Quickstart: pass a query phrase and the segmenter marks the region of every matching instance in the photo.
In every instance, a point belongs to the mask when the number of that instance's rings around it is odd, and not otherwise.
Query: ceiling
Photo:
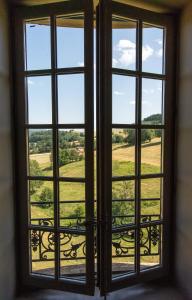
[[[160,12],[166,12],[177,9],[181,9],[184,5],[192,1],[190,0],[116,0],[116,1],[128,4],[135,6],[152,10]],[[19,4],[31,6],[32,5],[38,5],[50,3],[53,3],[67,1],[69,0],[10,0],[15,4]],[[98,0],[94,0],[95,5],[100,1]]]

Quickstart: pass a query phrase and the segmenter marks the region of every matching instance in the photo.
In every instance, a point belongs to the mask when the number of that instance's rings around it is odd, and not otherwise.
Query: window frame
[[[67,2],[29,7],[23,6],[14,9],[14,21],[13,19],[15,37],[14,44],[14,50],[16,54],[14,73],[16,91],[15,118],[16,163],[16,168],[18,171],[16,179],[17,191],[17,220],[19,221],[17,234],[19,259],[18,264],[19,276],[22,286],[33,286],[45,288],[46,287],[79,293],[93,295],[95,290],[94,257],[94,179],[94,174],[93,139],[94,133],[93,112],[93,11],[92,2],[87,0],[73,1]],[[59,199],[58,190],[60,181],[85,182],[86,188],[85,194],[86,210],[85,233],[77,230],[73,233],[86,235],[86,280],[81,282],[76,279],[59,278],[59,235],[66,232],[66,228],[59,227]],[[53,175],[52,179],[54,187],[54,215],[55,225],[51,228],[44,226],[29,225],[28,206],[28,194],[27,181],[31,179],[27,174],[27,160],[28,158],[26,129],[53,129]],[[72,14],[83,11],[85,24],[84,29],[84,67],[66,68],[58,68],[56,64],[56,15]],[[85,120],[84,124],[59,124],[57,109],[58,105],[57,88],[57,81],[56,77],[61,74],[84,74],[85,82],[84,86],[85,110]],[[25,44],[24,21],[23,20],[50,17],[51,43],[51,67],[47,70],[35,70],[29,71],[25,70]],[[58,171],[58,155],[57,151],[58,139],[58,129],[79,129],[84,128],[85,132],[85,178],[60,178]],[[26,123],[27,109],[27,102],[25,78],[29,76],[47,75],[51,75],[52,89],[52,111],[53,119],[51,125],[41,124],[29,125]],[[44,276],[30,273],[29,258],[30,249],[29,246],[29,236],[28,231],[34,229],[38,231],[53,232],[56,237],[55,248],[55,277]],[[50,178],[42,177],[38,177],[39,180],[50,180]],[[69,232],[73,232],[72,228]]]
[[[173,202],[173,183],[174,179],[173,172],[174,167],[173,162],[174,140],[174,119],[175,103],[174,98],[175,82],[175,78],[174,74],[176,57],[176,51],[173,46],[175,41],[176,33],[174,26],[174,19],[173,15],[160,14],[121,3],[108,0],[102,0],[97,9],[97,74],[96,78],[97,100],[97,185],[98,192],[97,197],[97,210],[98,214],[97,225],[98,234],[97,239],[98,273],[97,282],[101,290],[101,295],[105,295],[106,293],[138,283],[151,280],[168,275],[170,270],[171,244],[171,226],[173,218],[173,211],[170,209]],[[170,100],[165,102],[165,122],[167,122],[165,140],[164,144],[167,145],[164,158],[164,165],[167,165],[164,180],[165,194],[163,211],[165,222],[165,227],[163,240],[166,241],[163,254],[164,266],[159,270],[151,270],[139,275],[127,278],[111,281],[111,251],[110,253],[111,241],[110,237],[111,231],[111,184],[110,180],[111,176],[111,130],[110,119],[112,91],[111,63],[112,59],[111,38],[112,27],[111,25],[112,9],[117,14],[130,18],[142,20],[142,22],[166,26],[167,30],[167,44],[166,63],[167,75],[168,81],[165,98]],[[14,50],[17,55],[17,60],[15,57],[15,68],[14,72],[15,86],[17,91],[15,109],[16,166],[18,173],[16,180],[17,188],[17,220],[19,220],[17,235],[19,247],[20,258],[18,262],[19,277],[25,286],[31,286],[46,287],[80,293],[93,295],[93,291],[95,287],[94,272],[94,264],[90,266],[88,275],[90,280],[85,286],[70,282],[66,283],[47,279],[36,276],[30,277],[28,271],[28,251],[27,247],[23,247],[24,243],[29,240],[27,232],[28,224],[27,218],[22,218],[28,209],[26,200],[27,198],[27,191],[26,186],[22,184],[26,179],[26,158],[27,156],[25,144],[26,140],[25,129],[23,125],[25,122],[25,112],[22,108],[25,97],[24,69],[23,32],[23,18],[36,18],[56,14],[64,14],[66,9],[71,13],[76,12],[78,9],[82,11],[82,2],[87,8],[87,22],[85,28],[87,32],[87,42],[92,40],[93,36],[92,29],[93,15],[92,1],[84,0],[79,1],[71,0],[69,3],[65,2],[57,4],[41,5],[37,7],[19,7],[14,10],[15,49]],[[91,206],[88,213],[89,239],[90,243],[94,244],[93,238],[94,218],[94,212]],[[87,63],[90,67],[85,68],[87,72],[87,79],[93,80],[93,59],[92,55],[87,55]],[[89,136],[93,139],[93,111],[91,107],[87,108],[91,113],[87,116],[89,121],[92,125],[89,129]],[[89,181],[90,188],[89,193],[93,195],[93,176],[92,170],[89,170],[90,174]],[[87,88],[87,99],[91,94],[93,97],[93,87]],[[91,153],[94,143],[90,143],[87,138],[87,147]],[[94,250],[89,257],[94,262]],[[89,159],[90,163],[93,163],[93,156],[90,154]],[[88,44],[93,49],[93,42]],[[144,72],[137,72],[140,77]],[[54,64],[54,58],[52,55],[52,64]],[[55,38],[54,31],[51,39]],[[109,268],[102,268],[107,265]],[[141,55],[138,50],[137,55]],[[28,72],[32,74],[33,70]],[[107,99],[105,102],[101,99]]]
[[[161,14],[113,1],[106,0],[101,2],[98,8],[98,13],[100,20],[101,27],[98,35],[99,45],[99,53],[97,59],[97,67],[101,75],[99,79],[99,91],[97,95],[98,106],[97,107],[97,112],[100,116],[98,123],[98,137],[99,149],[103,150],[99,157],[98,166],[100,174],[104,174],[103,178],[98,176],[99,185],[98,192],[98,196],[101,218],[106,225],[100,232],[100,252],[102,255],[100,261],[100,279],[101,295],[138,283],[168,276],[171,266],[170,262],[171,256],[171,226],[173,218],[173,213],[172,206],[173,202],[174,166],[173,162],[174,144],[174,121],[175,103],[174,99],[175,81],[175,70],[176,50],[173,45],[176,37],[176,32],[174,26],[175,19],[173,14]],[[127,75],[136,75],[141,82],[142,77],[162,79],[166,80],[166,87],[164,99],[164,108],[165,112],[164,117],[164,125],[160,126],[146,125],[145,126],[140,123],[132,128],[135,128],[141,133],[141,128],[162,128],[166,129],[166,133],[164,137],[164,158],[163,162],[164,178],[164,182],[163,187],[164,191],[163,200],[163,223],[164,227],[162,241],[163,245],[162,266],[144,271],[128,276],[122,276],[112,280],[112,253],[111,249],[112,241],[112,155],[111,147],[112,143],[111,137],[112,125],[112,73]],[[137,43],[140,45],[137,50],[137,61],[140,62],[136,71],[129,71],[112,68],[112,14],[134,20],[138,20],[139,24],[137,38]],[[142,72],[141,66],[142,56],[142,23],[146,23],[159,26],[166,28],[166,42],[165,75],[154,74],[146,72]],[[136,198],[137,214],[136,227],[141,229],[140,218],[140,204],[138,199],[140,198],[140,184],[138,184]],[[136,109],[141,120],[141,83],[138,81],[137,92],[137,97],[139,105]],[[141,145],[137,149],[136,154],[138,157],[138,161],[141,161]],[[137,175],[138,183],[143,178],[149,178],[154,176]],[[139,251],[136,250],[136,265],[139,265]],[[136,249],[140,248],[140,242],[137,234],[137,242]],[[125,128],[120,124],[113,126],[116,128]],[[140,135],[137,134],[137,140],[136,144],[139,145]],[[108,265],[107,271],[102,269],[102,265]],[[124,126],[131,129],[133,126]]]

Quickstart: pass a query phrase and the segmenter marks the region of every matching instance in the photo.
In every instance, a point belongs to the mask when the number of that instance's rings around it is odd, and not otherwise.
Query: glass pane
[[[59,192],[60,202],[65,201],[74,201],[74,204],[76,200],[79,201],[79,200],[84,201],[85,199],[85,185],[84,183],[68,182],[60,182],[59,187]]]
[[[163,163],[162,165],[163,157],[163,131],[160,129],[142,129],[141,132],[141,173],[144,174],[157,174],[163,172]]]
[[[59,171],[60,177],[84,177],[85,175],[85,154],[84,150],[85,136],[84,130],[80,130],[76,129],[74,130],[59,130]]]
[[[84,75],[80,74],[76,74],[72,75],[59,75],[58,78],[58,107],[59,123],[62,124],[83,124],[84,122]]]
[[[58,68],[80,67],[84,66],[84,14],[77,14],[74,16],[67,16],[57,17],[56,21],[57,29],[57,52]]]
[[[31,272],[34,273],[43,275],[54,276],[55,272],[55,252],[54,254],[55,248],[55,242],[54,233],[35,230],[31,230],[29,233],[30,237],[29,236],[30,242],[30,254]]]
[[[161,210],[161,201],[160,199],[158,200],[150,200],[144,201],[146,200],[141,201],[141,222],[143,223],[160,220]]]
[[[113,129],[112,134],[112,175],[115,176],[125,176],[134,175],[135,173],[135,130],[133,129]]]
[[[141,199],[146,199],[144,200],[151,199],[155,198],[160,199],[161,192],[161,188],[162,180],[161,178],[152,178],[148,179],[142,179],[141,182]]]
[[[26,70],[34,70],[47,69],[51,68],[51,47],[50,34],[50,18],[42,18],[44,19],[39,19],[27,21],[25,22],[26,42]]]
[[[64,202],[60,203],[60,226],[65,227],[79,229],[85,229],[84,227],[86,226],[84,225],[85,219],[85,202],[79,203],[78,203],[75,201],[71,202],[67,202],[65,204]]]
[[[142,81],[142,123],[148,125],[159,125],[163,124],[164,120],[164,114],[163,110],[164,100],[164,95],[163,88],[164,84],[162,80],[150,79],[143,78]]]
[[[163,190],[163,179],[159,178],[155,178],[151,179],[142,179],[141,182],[141,222],[149,222],[161,219],[162,200]]]
[[[29,129],[28,134],[28,140],[29,146],[28,150],[29,154],[29,175],[32,176],[52,176],[53,172],[53,166],[52,162],[53,160],[52,155],[53,151],[52,140],[52,130],[40,129]]]
[[[73,277],[73,279],[86,281],[85,280],[86,266],[86,237],[82,235],[66,233],[61,233],[60,236],[60,276],[63,277]]]
[[[113,124],[134,124],[135,122],[135,110],[136,104],[135,106],[136,100],[136,80],[134,77],[117,75],[113,75],[113,88],[112,92],[113,98],[112,108],[113,114],[112,120]]]
[[[161,229],[162,229],[160,225],[153,225],[145,228],[141,228],[140,235],[140,267],[141,271],[146,269],[155,267],[161,264],[161,248],[162,238]]]
[[[28,103],[28,123],[31,124],[51,124],[52,122],[52,95],[51,76],[40,76],[36,77],[28,77],[27,80]]]
[[[117,16],[113,16],[113,20],[112,25],[113,28],[112,33],[112,57],[113,59],[112,64],[114,68],[119,68],[124,69],[135,70],[136,68],[136,34],[137,22]]]
[[[131,224],[135,222],[135,182],[133,181],[117,181],[112,183],[112,219],[113,219],[112,223],[113,227]]]
[[[54,224],[54,201],[53,186],[53,182],[49,181],[31,180],[29,182],[29,196],[30,206],[31,224],[35,225],[44,226],[53,226]]]
[[[148,72],[160,74],[164,73],[164,54],[165,56],[164,49],[164,30],[163,28],[159,28],[152,25],[144,24],[143,27],[143,38],[142,57],[143,64],[142,65],[142,69],[144,72]]]
[[[85,215],[85,184],[83,183],[67,182],[60,182],[59,187],[59,193],[60,203],[59,207],[60,213],[60,226],[81,229],[84,227]]]
[[[128,230],[118,233],[113,233],[112,236],[112,274],[113,278],[126,274],[133,273],[135,272],[135,240],[136,242],[135,235],[135,231],[133,230]]]

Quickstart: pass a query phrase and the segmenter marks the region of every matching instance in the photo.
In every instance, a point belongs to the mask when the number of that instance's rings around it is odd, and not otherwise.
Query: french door
[[[17,182],[19,233],[19,250],[21,258],[21,278],[24,285],[46,287],[93,295],[96,284],[103,295],[111,291],[139,282],[167,275],[169,268],[170,212],[172,185],[172,166],[171,159],[173,138],[173,68],[174,62],[172,17],[146,11],[111,1],[100,1],[95,11],[91,0],[71,0],[55,4],[27,7],[20,7],[16,10],[15,25],[15,78],[17,94],[15,107],[17,158]],[[94,29],[96,33],[96,39],[94,48]]]

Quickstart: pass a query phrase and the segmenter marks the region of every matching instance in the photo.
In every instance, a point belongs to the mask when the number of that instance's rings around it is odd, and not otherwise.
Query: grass
[[[113,159],[112,168],[113,176],[117,176],[134,175],[135,171],[135,147],[128,147],[124,144],[120,145],[114,144],[112,154]],[[141,181],[141,196],[142,200],[141,205],[141,214],[160,214],[160,206],[158,201],[148,201],[143,199],[154,198],[160,198],[160,179],[145,179]],[[160,166],[161,148],[160,139],[156,138],[151,141],[151,143],[142,144],[142,161],[141,170],[142,174],[160,173]],[[64,201],[68,200],[72,201],[85,199],[85,187],[84,183],[79,183],[61,182],[59,186],[59,193],[60,201]],[[74,162],[64,166],[60,167],[59,174],[63,177],[84,177],[85,175],[84,160],[78,162]],[[121,198],[125,197],[130,198],[134,198],[134,181],[130,181],[126,190],[124,186],[127,183],[121,182],[113,182],[113,195],[117,195]],[[52,176],[52,170],[50,170],[50,156],[49,152],[44,154],[39,154],[31,155],[30,159],[36,160],[39,164],[45,176]],[[31,218],[52,218],[54,213],[54,207],[52,204],[50,207],[44,208],[32,205],[31,208]],[[78,207],[83,207],[83,211],[85,211],[85,204],[77,204],[60,204],[60,217],[68,217],[74,215],[74,210]],[[42,191],[46,187],[53,189],[53,184],[49,181],[45,181],[31,197],[31,201],[37,202]],[[150,256],[148,257],[142,257],[142,263],[153,263],[157,262],[157,257]],[[115,259],[123,263],[128,262],[128,258],[121,258]],[[52,263],[50,262],[43,262],[44,268],[51,267]],[[39,263],[34,263],[33,268],[38,269],[42,268]],[[67,261],[65,265],[74,264],[72,261]],[[77,237],[75,241],[79,241]],[[129,261],[133,261],[132,257]]]

